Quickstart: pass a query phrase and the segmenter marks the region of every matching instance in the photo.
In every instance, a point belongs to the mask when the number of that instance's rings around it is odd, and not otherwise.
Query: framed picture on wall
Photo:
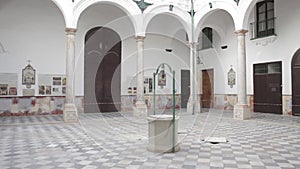
[[[7,95],[8,93],[8,84],[0,84],[0,95]]]
[[[53,77],[52,85],[61,85],[62,83],[62,78],[60,77]]]
[[[9,95],[17,95],[17,87],[10,87],[9,90]]]
[[[66,87],[64,85],[62,88],[62,94],[66,94]]]
[[[39,95],[45,95],[45,86],[44,85],[40,85],[39,88]]]
[[[22,84],[25,85],[34,85],[35,83],[35,74],[36,72],[34,68],[29,64],[23,69],[22,70]]]
[[[57,95],[61,94],[60,87],[52,87],[52,94],[55,95],[56,94]]]
[[[45,89],[46,95],[51,95],[51,86],[46,86]]]
[[[66,83],[66,77],[63,77],[62,81],[62,85],[64,85],[65,87]]]

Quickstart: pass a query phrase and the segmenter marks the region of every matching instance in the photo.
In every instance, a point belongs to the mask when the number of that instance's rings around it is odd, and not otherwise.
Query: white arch
[[[144,34],[145,35],[147,28],[151,20],[156,16],[160,14],[169,14],[175,17],[183,26],[185,30],[188,35],[189,39],[191,39],[191,18],[188,12],[183,10],[180,8],[176,6],[173,7],[173,11],[169,11],[169,4],[163,4],[161,5],[154,5],[150,6],[144,11],[143,24],[143,28],[142,30]]]
[[[65,24],[65,26],[68,27],[72,26],[73,15],[72,10],[72,4],[64,2],[65,1],[56,0],[52,0],[52,1],[61,12],[64,18],[63,17]]]
[[[132,1],[124,0],[82,0],[76,4],[74,8],[74,27],[77,27],[78,21],[80,16],[83,12],[83,11],[94,4],[99,3],[105,3],[113,5],[118,7],[126,13],[130,19],[134,27],[136,33],[139,28],[140,30],[141,25],[139,21],[139,15],[141,15],[141,12],[137,4]]]
[[[241,1],[239,9],[240,13],[238,23],[238,28],[241,29],[247,29],[248,25],[248,20],[251,12],[255,5],[258,1],[259,0],[243,0],[245,1]]]
[[[195,39],[198,39],[198,37],[202,29],[201,29],[204,22],[206,18],[214,12],[218,10],[223,10],[227,12],[233,19],[235,30],[237,30],[238,16],[238,9],[236,4],[234,1],[222,0],[218,0],[213,2],[213,8],[208,8],[210,7],[206,4],[203,4],[201,10],[195,13]]]

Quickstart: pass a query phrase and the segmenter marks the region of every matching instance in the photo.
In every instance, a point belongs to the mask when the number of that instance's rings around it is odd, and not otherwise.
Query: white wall
[[[176,90],[179,94],[181,90],[181,83],[180,78],[182,69],[189,69],[189,65],[190,51],[188,41],[186,41],[186,33],[182,24],[174,17],[170,15],[166,14],[160,14],[153,18],[148,27],[145,42],[145,50],[144,54],[145,58],[144,62],[144,66],[146,70],[144,74],[147,76],[153,77],[153,74],[160,63],[168,63],[175,72],[176,86]],[[171,93],[172,86],[171,75],[166,78],[168,79],[166,88],[164,92]],[[166,52],[165,49],[172,49],[172,52]],[[167,68],[167,72],[170,72]]]
[[[247,41],[247,90],[248,94],[253,94],[253,64],[277,61],[282,61],[282,76],[283,88],[282,90],[283,94],[290,95],[291,93],[291,61],[294,54],[296,50],[300,48],[300,43],[299,39],[300,35],[299,29],[300,25],[299,19],[300,13],[299,6],[300,8],[300,0],[294,0],[284,1],[276,0],[275,3],[276,26],[275,30],[277,35],[275,38],[265,38],[254,40],[250,40],[250,36],[248,34]],[[255,9],[254,9],[251,14],[249,18],[249,22],[252,22],[254,17]]]
[[[213,48],[209,49],[200,50],[199,53],[200,57],[202,60],[202,64],[198,65],[199,69],[214,69],[214,94],[236,94],[237,90],[237,86],[235,84],[232,89],[227,83],[227,74],[231,67],[237,72],[237,59],[236,61],[237,55],[237,43],[236,36],[234,32],[234,27],[232,17],[226,12],[222,10],[218,10],[210,15],[204,22],[203,27],[211,27],[213,30]],[[221,46],[225,46],[223,45],[228,45],[227,49],[221,49]]]
[[[27,60],[32,60],[31,64],[36,70],[36,74],[65,74],[66,66],[66,41],[64,20],[60,11],[51,0],[28,0],[24,1],[16,0],[12,0],[6,1],[2,0],[0,3],[0,41],[8,52],[6,53],[0,53],[0,73],[19,73],[18,94],[22,95],[22,88],[27,88],[21,84],[21,73],[23,68],[28,64]],[[38,85],[34,85],[36,94],[38,94]]]
[[[122,42],[122,65],[121,70],[122,74],[121,78],[122,90],[127,92],[127,87],[123,87],[126,83],[128,74],[132,75],[136,70],[135,66],[135,60],[136,46],[134,30],[133,26],[130,20],[123,11],[119,8],[112,5],[105,4],[103,3],[99,3],[88,8],[80,17],[78,24],[78,31],[76,35],[76,89],[76,95],[84,95],[84,39],[87,32],[91,29],[95,27],[102,26],[110,28],[117,32],[121,38]]]
[[[87,9],[82,15],[79,20],[78,27],[78,31],[76,35],[76,95],[84,95],[84,37],[89,29],[99,26],[103,26],[111,28],[121,36],[122,42],[121,88],[121,94],[126,95],[128,91],[127,89],[130,84],[128,84],[128,78],[136,75],[137,44],[135,38],[134,29],[131,22],[122,10],[114,6],[101,3],[102,4],[95,5]],[[144,75],[152,77],[155,70],[158,65],[163,62],[169,63],[176,72],[176,80],[180,79],[180,68],[188,69],[189,65],[189,48],[185,40],[185,32],[183,31],[183,27],[178,20],[171,16],[165,15],[159,15],[153,19],[149,25],[148,30],[149,34],[147,34],[144,43],[144,63],[145,71]],[[174,52],[168,53],[164,50],[167,48],[172,48]],[[170,22],[164,22],[167,18]],[[166,88],[171,88],[171,86],[167,86]],[[176,91],[180,91],[179,87]]]

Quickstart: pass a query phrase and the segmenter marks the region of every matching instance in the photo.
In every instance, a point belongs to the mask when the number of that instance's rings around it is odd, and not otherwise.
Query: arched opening
[[[235,28],[234,21],[232,16],[229,12],[222,9],[217,9],[207,13],[197,24],[196,33],[195,31],[198,42],[197,49],[197,64],[199,76],[199,88],[201,111],[209,111],[210,108],[216,108],[233,109],[233,107],[236,103],[236,95],[232,94],[236,92],[236,85],[228,85],[227,77],[228,73],[231,69],[236,70],[237,66],[236,61],[236,55],[232,55],[232,53],[236,53],[236,47],[237,45],[236,36],[234,33]]]
[[[111,29],[104,27],[95,27],[87,32],[85,39],[84,72],[84,93],[85,97],[84,102],[84,107],[85,113],[106,112],[115,112],[120,110],[121,94],[121,38],[116,32]],[[98,103],[92,103],[95,99]]]
[[[300,80],[299,78],[300,74],[300,49],[298,49],[296,53],[294,55],[292,61],[292,109],[293,115],[300,115]]]

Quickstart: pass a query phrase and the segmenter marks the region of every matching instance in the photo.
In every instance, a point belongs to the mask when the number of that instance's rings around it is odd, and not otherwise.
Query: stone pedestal
[[[179,116],[175,117],[175,133],[173,130],[173,121],[172,123],[173,116],[171,115],[152,115],[147,118],[148,122],[148,129],[149,141],[147,149],[150,151],[159,153],[172,152],[173,148],[173,140],[174,142],[175,148],[175,152],[180,150],[180,147],[178,143],[178,117]]]
[[[147,108],[146,104],[142,101],[137,101],[134,108],[134,112],[133,112],[135,117],[147,117]]]
[[[65,104],[63,112],[63,117],[65,122],[69,123],[76,122],[78,121],[78,117],[76,105],[74,104]]]
[[[201,112],[201,108],[200,104],[198,100],[194,101],[194,111],[195,115],[196,113],[200,113]],[[189,100],[187,104],[187,112],[191,114],[193,113],[193,106],[192,101]]]
[[[235,120],[236,119],[243,120],[251,118],[250,107],[247,105],[235,105],[234,108],[233,116]]]

